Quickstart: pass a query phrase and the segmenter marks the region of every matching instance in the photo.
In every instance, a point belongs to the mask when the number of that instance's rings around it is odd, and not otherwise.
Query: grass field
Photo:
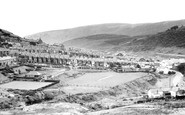
[[[23,81],[14,81],[4,84],[0,85],[0,88],[10,89],[14,89],[27,90],[34,90],[44,87],[53,83],[54,82],[37,82]]]
[[[61,89],[67,93],[73,93],[71,94],[77,93],[94,92],[107,89],[114,86],[128,82],[143,76],[147,75],[147,73],[137,72],[139,73],[123,73],[107,72],[104,72],[100,73],[87,73],[80,77],[69,81],[65,83],[67,85]]]
[[[128,82],[140,77],[147,75],[147,73],[141,73],[143,72],[135,73],[122,73],[108,72],[105,72],[101,73],[87,73],[81,77],[78,78],[70,81],[66,83],[70,85],[74,84],[77,85],[94,86],[111,87],[124,83]]]

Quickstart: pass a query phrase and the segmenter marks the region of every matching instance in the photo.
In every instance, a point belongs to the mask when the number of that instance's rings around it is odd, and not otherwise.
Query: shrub
[[[177,66],[177,71],[182,72],[180,73],[185,74],[185,63],[181,63],[181,64]]]
[[[55,96],[51,93],[47,92],[43,93],[45,94],[45,100],[52,100],[54,97]]]
[[[6,100],[1,99],[0,105],[0,109],[4,109],[11,108],[12,103],[11,102],[11,101],[6,99]]]

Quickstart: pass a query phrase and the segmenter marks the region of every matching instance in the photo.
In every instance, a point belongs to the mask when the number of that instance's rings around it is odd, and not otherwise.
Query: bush
[[[45,100],[52,100],[54,97],[55,96],[51,93],[47,92],[43,93],[45,94]]]
[[[161,71],[160,70],[159,74],[163,74],[165,72]]]
[[[4,109],[11,108],[11,104],[12,105],[11,101],[6,99],[6,100],[1,99],[0,104],[0,109]]]
[[[182,72],[180,73],[185,74],[185,63],[181,63],[181,64],[177,66],[177,71]]]

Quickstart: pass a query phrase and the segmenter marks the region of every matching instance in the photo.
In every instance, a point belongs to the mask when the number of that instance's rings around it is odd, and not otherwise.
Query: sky
[[[82,26],[89,25],[107,23],[133,23],[131,24],[140,23],[148,23],[164,21],[171,20],[176,20],[185,19],[185,0],[0,0],[0,28],[7,30],[11,32],[22,37],[36,33],[53,30],[64,29]]]

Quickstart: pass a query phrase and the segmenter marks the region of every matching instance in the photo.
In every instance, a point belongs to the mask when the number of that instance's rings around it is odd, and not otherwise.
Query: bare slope
[[[112,24],[103,24],[86,26],[75,28],[60,30],[58,30],[43,32],[27,36],[26,38],[30,38],[35,39],[41,38],[44,42],[52,44],[53,43],[60,43],[76,38],[99,34],[109,34],[124,35],[133,36],[142,35],[155,34],[159,32],[163,31],[175,25],[185,25],[185,20],[179,20],[177,21],[170,21],[154,23],[138,24],[118,24],[120,23]]]

